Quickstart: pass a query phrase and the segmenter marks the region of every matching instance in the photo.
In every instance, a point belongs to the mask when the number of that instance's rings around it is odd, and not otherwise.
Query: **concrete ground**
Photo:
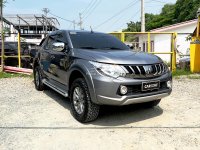
[[[0,150],[15,149],[30,150],[35,149],[40,150],[44,150],[48,149],[53,150],[57,149],[62,150],[70,149],[75,150],[84,149],[82,150],[91,149],[112,149],[116,150],[120,149],[144,149],[148,150],[163,149],[169,150],[170,149],[186,149],[191,150],[200,149],[200,80],[196,79],[189,80],[185,78],[174,80],[173,91],[172,95],[162,100],[159,106],[151,109],[146,109],[141,105],[121,107],[103,107],[98,120],[87,124],[82,124],[76,121],[72,116],[70,112],[70,104],[68,100],[51,90],[40,92],[36,91],[33,83],[33,79],[27,78],[14,78],[10,79],[0,79]]]

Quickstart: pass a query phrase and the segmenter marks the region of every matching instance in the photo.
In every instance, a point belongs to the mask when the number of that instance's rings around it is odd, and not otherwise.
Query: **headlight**
[[[117,78],[121,76],[122,77],[123,77],[127,74],[126,73],[123,68],[118,65],[108,64],[101,63],[95,62],[90,61],[91,64],[96,68],[99,73],[112,77]]]

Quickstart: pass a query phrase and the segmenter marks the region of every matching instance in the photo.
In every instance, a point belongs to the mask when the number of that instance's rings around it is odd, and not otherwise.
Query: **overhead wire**
[[[83,17],[84,17],[89,14],[92,9],[94,8],[98,1],[99,0],[95,0],[94,2],[90,7],[83,15]]]
[[[51,15],[63,20],[71,23],[74,23],[74,21],[67,19],[64,18],[54,14],[50,12],[48,13],[51,14]],[[76,23],[75,22],[75,24],[76,24]]]
[[[94,12],[97,7],[98,6],[99,6],[102,1],[103,0],[98,0],[96,4],[95,4],[93,8],[91,8],[91,10],[87,13],[89,14],[85,15],[86,16],[82,18],[85,20]]]
[[[125,11],[129,8],[133,6],[134,5],[140,1],[138,0],[135,1],[130,3],[124,8],[115,14],[104,21],[100,24],[95,27],[95,29],[96,29],[103,25],[114,18],[119,15]]]
[[[123,15],[124,13],[122,13],[119,18],[108,27],[109,28],[113,27],[114,25],[122,19],[122,17],[124,17],[124,15]]]
[[[90,8],[93,4],[94,1],[96,3],[97,0],[91,0],[89,4],[88,3],[87,7],[80,13],[84,15],[88,10],[89,8],[90,10]]]
[[[113,24],[109,26],[109,28],[112,27],[118,22],[123,18],[121,17],[124,17],[123,13],[124,14],[123,12],[122,14]],[[141,11],[139,10],[135,12],[137,13],[133,14],[136,15]],[[131,16],[131,18],[132,18],[132,17]]]
[[[169,2],[165,2],[157,0],[150,0],[152,1],[161,3],[166,4]],[[150,2],[150,1],[149,0],[149,2]]]
[[[140,8],[135,14],[128,19],[129,20],[135,17],[140,11]],[[125,24],[123,22],[123,24],[118,28],[123,28],[121,27]]]

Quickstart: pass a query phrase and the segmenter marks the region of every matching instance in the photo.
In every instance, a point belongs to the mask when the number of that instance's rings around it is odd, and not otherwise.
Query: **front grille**
[[[156,77],[161,75],[167,71],[167,66],[163,63],[159,63],[161,64],[145,65],[136,65],[132,66],[128,65],[123,66],[123,67],[126,72],[126,77],[131,78],[149,78]]]

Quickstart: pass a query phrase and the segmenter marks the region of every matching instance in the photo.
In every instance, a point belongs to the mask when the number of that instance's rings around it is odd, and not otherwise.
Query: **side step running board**
[[[68,97],[68,93],[65,91],[64,91],[61,89],[57,87],[51,83],[49,82],[45,79],[43,79],[42,82],[46,85],[54,90],[65,97]]]

